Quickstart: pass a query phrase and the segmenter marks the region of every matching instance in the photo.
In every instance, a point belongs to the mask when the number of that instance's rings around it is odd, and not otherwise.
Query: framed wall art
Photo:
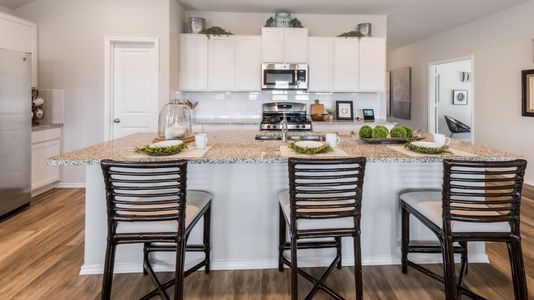
[[[522,116],[534,117],[534,70],[523,70],[522,73]]]
[[[339,120],[354,120],[353,106],[353,102],[351,101],[336,101],[336,119]]]
[[[468,91],[466,90],[453,90],[453,105],[467,105],[468,103]]]

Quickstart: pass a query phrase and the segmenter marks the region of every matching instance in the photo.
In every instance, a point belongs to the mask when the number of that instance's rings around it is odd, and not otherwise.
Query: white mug
[[[329,133],[325,134],[325,139],[326,143],[330,145],[330,147],[334,148],[340,143],[341,139],[334,133]]]
[[[445,136],[444,134],[434,133],[433,136],[433,142],[440,145],[445,146],[449,144],[451,140],[450,138]]]
[[[207,145],[208,141],[207,134],[196,134],[195,137],[195,144],[197,149],[200,150],[204,149]]]

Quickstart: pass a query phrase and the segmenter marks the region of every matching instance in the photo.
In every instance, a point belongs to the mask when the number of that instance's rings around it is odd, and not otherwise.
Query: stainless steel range
[[[282,128],[281,123],[285,114],[287,120],[288,130],[295,130],[306,131],[312,130],[312,124],[307,115],[307,106],[305,103],[285,102],[273,102],[263,104],[262,109],[262,121],[260,126],[260,130],[281,130]]]

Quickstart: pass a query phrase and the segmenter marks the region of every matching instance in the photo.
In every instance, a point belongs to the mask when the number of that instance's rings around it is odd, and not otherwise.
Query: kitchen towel
[[[441,157],[439,156],[448,157],[455,157],[453,156],[462,157],[474,157],[477,155],[470,153],[451,148],[448,150],[452,153],[438,154],[428,154],[418,153],[405,148],[404,145],[388,145],[387,147],[391,149],[411,157]]]
[[[296,153],[295,151],[287,146],[280,146],[280,152],[283,157],[299,157],[303,158],[316,157],[345,157],[349,156],[347,153],[338,147],[334,148],[333,152],[324,153],[313,155],[308,155]]]
[[[188,145],[189,148],[177,154],[166,156],[161,156],[167,160],[172,159],[189,159],[202,158],[212,147],[213,146],[208,146],[201,150],[195,149],[197,148],[193,145]],[[132,153],[129,157],[129,158],[134,159],[152,158],[156,158],[159,156],[152,156],[142,153]]]

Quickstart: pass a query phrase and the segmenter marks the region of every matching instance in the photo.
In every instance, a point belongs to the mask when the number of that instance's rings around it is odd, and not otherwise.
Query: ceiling
[[[0,0],[0,6],[10,9],[15,9],[31,2],[35,0]]]
[[[248,12],[272,12],[283,9],[295,13],[330,14],[376,14],[388,16],[388,43],[390,49],[394,49],[458,26],[529,0],[327,0],[195,0],[176,0],[189,10]],[[15,9],[34,0],[0,0],[0,6],[11,9]]]
[[[376,14],[388,16],[388,43],[391,50],[425,38],[521,3],[529,0],[327,0],[196,0],[178,0],[188,10],[224,11],[243,12],[272,12],[283,9],[295,13],[330,14]]]

